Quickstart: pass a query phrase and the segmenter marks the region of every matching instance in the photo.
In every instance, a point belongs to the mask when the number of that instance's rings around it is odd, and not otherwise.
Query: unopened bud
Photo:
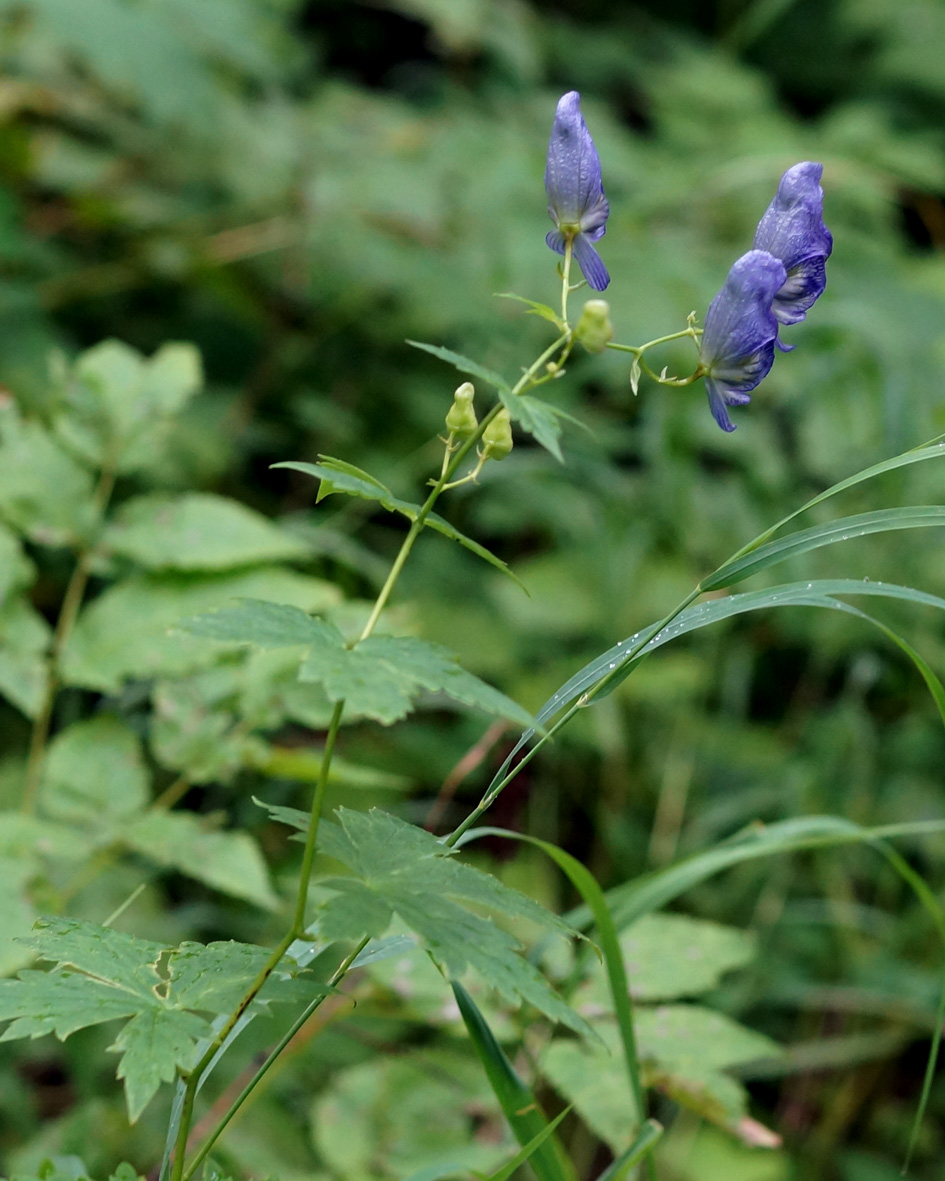
[[[599,299],[591,299],[586,301],[574,330],[575,337],[589,353],[602,353],[615,332],[609,317],[610,307],[607,301]]]
[[[503,460],[511,452],[513,445],[510,414],[504,407],[487,426],[482,437],[482,454],[485,459]]]
[[[447,414],[445,420],[448,431],[455,437],[462,440],[468,438],[475,433],[478,427],[478,421],[473,405],[475,390],[471,382],[465,382],[454,391],[454,402]]]

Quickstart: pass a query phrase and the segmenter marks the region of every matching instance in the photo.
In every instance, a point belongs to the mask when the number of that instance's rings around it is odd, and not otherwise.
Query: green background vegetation
[[[424,536],[394,597],[399,625],[455,651],[466,666],[533,710],[577,667],[667,609],[729,553],[832,481],[945,430],[945,7],[936,0],[732,0],[635,3],[522,0],[2,0],[0,21],[0,379],[27,416],[50,417],[64,361],[113,336],[149,356],[168,341],[193,341],[202,356],[204,388],[177,353],[181,413],[115,484],[114,503],[197,490],[235,499],[280,523],[272,535],[203,523],[185,541],[201,561],[159,556],[163,522],[120,519],[110,562],[92,571],[91,600],[141,567],[178,570],[181,617],[218,603],[199,579],[215,569],[230,580],[218,595],[273,593],[311,609],[374,597],[402,535],[394,518],[361,501],[314,503],[314,482],[269,464],[340,454],[414,500],[433,469],[456,375],[403,340],[434,340],[513,376],[549,341],[546,325],[493,294],[503,290],[554,303],[557,288],[541,179],[554,101],[577,88],[600,154],[612,213],[602,247],[617,338],[634,344],[682,328],[691,309],[702,315],[790,163],[820,159],[834,244],[825,295],[727,437],[713,424],[701,389],[630,388],[625,356],[576,357],[550,395],[591,428],[566,430],[564,468],[526,439],[449,505],[449,518],[509,562],[532,596],[458,548]],[[490,819],[564,845],[611,887],[749,825],[828,812],[870,825],[941,817],[945,742],[934,706],[912,666],[853,618],[792,608],[728,622],[659,653],[616,694],[585,714],[508,789]],[[789,1060],[749,1078],[753,1115],[785,1137],[782,1152],[755,1152],[685,1114],[666,1141],[663,1169],[675,1181],[890,1181],[897,1175],[924,1068],[942,961],[926,916],[868,849],[750,862],[685,894],[676,909],[753,932],[760,952],[712,992],[714,1007],[791,1048]],[[101,921],[146,874],[152,884],[123,924],[144,938],[273,941],[275,898],[297,855],[249,798],[307,807],[306,767],[325,714],[284,706],[276,743],[228,749],[226,766],[173,750],[175,709],[190,690],[133,644],[145,609],[133,594],[80,624],[55,728],[116,708],[150,742],[158,792],[189,776],[182,812],[246,829],[266,854],[275,881],[236,869],[190,882],[180,834],[138,833],[94,880],[31,870],[31,905]],[[357,1018],[301,1046],[227,1142],[226,1168],[287,1181],[405,1177],[425,1163],[433,1111],[442,1110],[442,1136],[466,1143],[473,1111],[485,1144],[498,1128],[477,1063],[422,1030],[444,1002],[427,983],[366,994]],[[49,1152],[77,1153],[96,1171],[125,1157],[144,1170],[159,1156],[166,1104],[128,1131],[105,1032],[89,1031],[62,1047],[47,1040],[4,1047],[0,1110],[3,1168],[28,1172]],[[347,727],[332,804],[385,806],[421,824],[450,771],[489,721],[431,709],[401,728]],[[805,556],[784,577],[871,577],[944,593],[945,549],[935,530],[867,538]],[[939,465],[922,463],[846,494],[842,512],[942,500]],[[500,876],[557,909],[576,902],[538,853],[496,845]],[[54,622],[72,565],[67,548],[29,537],[32,606]],[[884,604],[881,613],[940,673],[945,667],[941,619],[913,605]],[[14,704],[0,704],[0,794],[16,807],[29,725]],[[920,1141],[914,1176],[934,1181],[945,1158],[945,1086],[937,1082]],[[458,822],[507,748],[509,729],[439,815],[441,829]],[[945,880],[945,847],[929,839],[905,852],[936,890]],[[570,1138],[590,1177],[608,1159],[584,1127]],[[671,372],[689,372],[685,341],[664,353]],[[107,667],[101,636],[115,628],[124,638]],[[274,1041],[271,1028],[249,1033],[250,1052]],[[16,517],[2,464],[3,520]],[[237,558],[211,550],[232,529]],[[151,790],[137,777],[130,810]],[[17,674],[0,671],[15,704]],[[155,739],[148,700],[166,727]],[[352,1143],[384,1145],[359,1157]]]

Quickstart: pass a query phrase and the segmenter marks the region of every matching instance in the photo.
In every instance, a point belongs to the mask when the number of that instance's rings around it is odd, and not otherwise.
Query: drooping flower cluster
[[[775,196],[758,225],[751,250],[734,262],[724,285],[709,306],[701,339],[698,368],[690,379],[663,379],[667,384],[684,385],[704,376],[711,410],[719,426],[727,432],[735,429],[725,408],[749,402],[751,392],[771,370],[776,348],[786,352],[795,347],[779,340],[780,327],[801,322],[826,287],[825,265],[832,249],[832,237],[823,222],[822,164],[802,161],[783,173]],[[591,289],[604,291],[611,278],[594,245],[604,235],[610,208],[602,187],[600,159],[580,110],[580,95],[572,90],[558,101],[549,144],[545,177],[549,214],[556,228],[546,235],[547,245],[560,255],[572,254]],[[591,352],[608,347],[625,348],[636,354],[637,374],[643,350],[609,344],[611,329],[593,336]],[[574,336],[588,347],[589,317],[581,318]]]
[[[604,291],[610,282],[610,276],[594,245],[605,233],[609,207],[602,186],[600,159],[580,110],[580,94],[574,90],[564,95],[558,102],[549,144],[545,177],[549,215],[557,228],[546,235],[547,246],[564,256],[567,242],[571,243],[573,254],[589,286],[597,291]]]
[[[775,196],[757,227],[753,249],[735,262],[722,289],[712,301],[707,312],[700,350],[700,362],[713,415],[723,431],[735,430],[725,407],[750,402],[749,394],[768,373],[773,363],[775,346],[787,352],[795,347],[783,345],[778,336],[779,326],[799,323],[826,288],[825,263],[832,250],[832,236],[823,223],[822,164],[804,161],[787,170],[782,177]]]

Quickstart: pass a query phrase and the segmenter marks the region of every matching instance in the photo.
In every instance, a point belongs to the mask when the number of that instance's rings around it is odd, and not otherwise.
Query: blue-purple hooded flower
[[[581,113],[579,92],[573,91],[562,96],[558,103],[549,143],[545,179],[549,215],[557,228],[546,235],[547,245],[558,254],[564,254],[566,241],[571,239],[574,257],[590,287],[598,291],[605,290],[610,281],[609,273],[593,245],[605,232],[609,206],[602,188],[600,159]]]
[[[708,306],[700,348],[700,367],[703,371],[711,411],[719,426],[727,432],[735,429],[725,407],[750,402],[749,393],[764,379],[773,364],[775,343],[779,326],[773,310],[773,301],[787,279],[786,269],[782,262],[767,251],[751,250],[734,263],[723,287]]]
[[[767,251],[783,263],[787,277],[772,304],[774,315],[781,324],[788,325],[802,321],[810,308],[823,292],[826,284],[825,263],[832,250],[833,240],[823,221],[823,191],[820,185],[823,167],[820,163],[802,161],[783,173],[775,196],[758,225],[753,244],[755,249]]]

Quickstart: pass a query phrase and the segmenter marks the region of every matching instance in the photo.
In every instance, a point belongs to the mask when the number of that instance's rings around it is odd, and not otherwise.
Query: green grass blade
[[[544,1131],[548,1123],[531,1091],[517,1074],[475,1003],[460,983],[453,981],[451,985],[467,1030],[485,1070],[489,1082],[516,1138],[523,1148]],[[553,1134],[533,1152],[529,1162],[539,1181],[577,1181],[576,1174]]]
[[[535,1136],[508,1162],[497,1171],[485,1177],[483,1181],[507,1181],[519,1167],[528,1161],[538,1149],[554,1132],[562,1121],[573,1109],[569,1106]]]
[[[768,528],[738,551],[730,561],[759,548],[784,526],[815,506],[856,485],[895,469],[935,458],[945,458],[945,433],[907,451],[864,469],[844,479],[818,494]]]
[[[768,542],[727,562],[701,582],[702,591],[710,591],[735,584],[755,573],[789,558],[814,549],[874,533],[914,528],[944,526],[945,522],[945,506],[938,505],[896,507],[854,515],[796,532],[775,541]]]
[[[598,1177],[597,1181],[620,1181],[627,1176],[629,1170],[649,1157],[664,1132],[663,1126],[653,1119],[648,1119],[642,1126],[640,1133],[632,1144],[612,1162],[610,1166]]]

